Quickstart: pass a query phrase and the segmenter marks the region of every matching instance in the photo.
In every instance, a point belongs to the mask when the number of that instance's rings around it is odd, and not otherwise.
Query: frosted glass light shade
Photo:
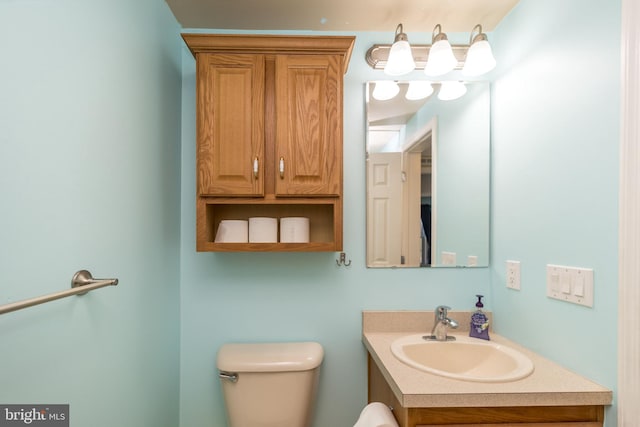
[[[438,99],[445,101],[454,100],[459,98],[466,94],[467,90],[466,86],[462,82],[456,81],[446,81],[441,83],[441,87],[438,94]]]
[[[408,100],[418,100],[426,98],[431,95],[434,91],[432,84],[428,81],[410,81],[405,97]]]
[[[388,100],[394,98],[398,94],[400,89],[398,85],[395,81],[388,80],[386,81],[376,81],[372,94],[373,98],[377,100],[383,101]]]
[[[427,63],[424,69],[424,73],[429,76],[439,76],[448,73],[454,69],[458,62],[453,53],[450,43],[445,38],[434,43],[429,50]]]
[[[469,76],[479,76],[492,70],[496,65],[496,61],[493,55],[490,44],[485,40],[481,40],[473,43],[468,50],[464,66],[462,70],[462,74]]]
[[[395,41],[390,50],[388,59],[383,71],[388,75],[397,76],[409,73],[415,69],[415,63],[409,42],[405,40]]]

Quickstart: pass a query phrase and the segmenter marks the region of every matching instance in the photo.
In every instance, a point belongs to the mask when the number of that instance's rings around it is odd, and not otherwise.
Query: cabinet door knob
[[[253,170],[254,178],[257,179],[258,179],[259,166],[258,157],[255,157],[253,163]]]
[[[284,179],[284,158],[282,157],[280,157],[279,162],[279,170],[280,178],[283,179]]]

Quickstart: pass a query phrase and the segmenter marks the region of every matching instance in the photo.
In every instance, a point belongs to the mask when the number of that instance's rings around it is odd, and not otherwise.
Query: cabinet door
[[[264,192],[264,107],[265,63],[263,55],[228,54],[212,54],[200,53],[197,62],[197,162],[198,196],[262,196]]]
[[[342,192],[342,67],[341,57],[337,55],[280,55],[276,59],[276,196],[340,196]]]

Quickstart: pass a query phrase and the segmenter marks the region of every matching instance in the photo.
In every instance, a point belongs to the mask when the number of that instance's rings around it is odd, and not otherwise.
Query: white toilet
[[[309,427],[315,400],[320,366],[322,362],[324,353],[321,345],[314,342],[287,343],[224,344],[217,354],[217,363],[230,427]]]

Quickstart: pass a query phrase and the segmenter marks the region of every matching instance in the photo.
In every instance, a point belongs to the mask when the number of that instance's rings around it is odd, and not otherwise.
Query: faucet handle
[[[451,307],[443,305],[441,305],[437,307],[436,310],[438,313],[447,313],[447,311],[451,309]]]
[[[448,310],[449,310],[452,308],[444,305],[441,305],[436,308],[435,314],[437,318],[442,320],[442,319],[446,318]]]

